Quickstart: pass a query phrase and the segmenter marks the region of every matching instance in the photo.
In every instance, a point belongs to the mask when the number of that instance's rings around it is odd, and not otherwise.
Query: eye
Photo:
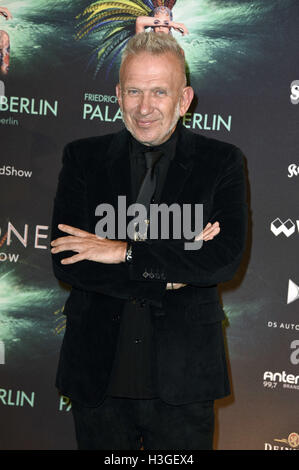
[[[155,95],[159,97],[163,97],[163,96],[167,95],[167,94],[166,90],[162,89],[159,89],[155,90]]]
[[[140,95],[140,90],[136,89],[130,89],[126,91],[127,95],[132,97],[136,97]]]

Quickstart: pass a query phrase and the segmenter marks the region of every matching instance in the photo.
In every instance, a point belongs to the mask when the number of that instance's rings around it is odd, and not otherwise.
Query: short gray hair
[[[134,35],[128,42],[122,54],[120,70],[127,57],[141,53],[145,52],[149,53],[153,55],[159,55],[169,53],[171,53],[175,55],[179,61],[182,69],[183,75],[186,76],[186,72],[185,55],[183,50],[180,46],[176,40],[171,34],[151,32],[143,32]]]

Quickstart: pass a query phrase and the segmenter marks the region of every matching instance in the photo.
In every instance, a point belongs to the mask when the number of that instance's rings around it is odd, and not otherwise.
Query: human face
[[[154,17],[161,22],[160,23],[160,24],[154,27],[155,32],[160,32],[168,34],[170,33],[170,28],[168,25],[170,24],[171,20],[171,19],[167,11],[159,11],[155,13]]]
[[[168,52],[160,55],[153,55],[147,52],[143,52],[136,55],[128,56],[121,67],[120,76],[120,84],[115,88],[119,104],[122,111],[125,125],[131,134],[140,142],[149,146],[159,145],[169,139],[175,128],[180,117],[185,114],[193,98],[193,88],[185,86],[185,78],[178,59],[174,54]]]

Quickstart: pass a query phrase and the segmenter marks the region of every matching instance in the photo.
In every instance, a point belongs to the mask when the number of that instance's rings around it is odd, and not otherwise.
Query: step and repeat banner
[[[232,281],[220,286],[226,317],[223,327],[226,340],[232,383],[232,396],[217,402],[217,432],[215,438],[215,449],[299,450],[299,274],[298,263],[299,217],[298,191],[299,177],[299,42],[298,38],[299,0],[184,0],[170,1],[134,0],[101,1],[81,0],[0,0],[0,185],[1,189],[0,248],[0,449],[76,449],[70,399],[59,395],[54,384],[59,351],[65,328],[64,306],[70,287],[59,283],[52,274],[50,251],[50,228],[53,203],[64,144],[75,139],[117,131],[124,127],[115,94],[121,51],[130,37],[135,34],[138,18],[149,19],[162,14],[153,11],[156,6],[167,6],[171,30],[185,51],[190,81],[197,95],[190,109],[183,119],[183,125],[197,133],[233,143],[242,149],[246,157],[250,218],[247,247],[240,269]]]

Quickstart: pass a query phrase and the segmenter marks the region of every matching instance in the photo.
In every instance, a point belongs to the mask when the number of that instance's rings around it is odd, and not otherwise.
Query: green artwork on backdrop
[[[116,78],[119,65],[121,51],[130,37],[136,33],[136,21],[138,17],[150,17],[154,10],[154,5],[169,5],[173,18],[172,23],[177,26],[169,29],[184,49],[189,70],[195,79],[209,80],[209,75],[215,72],[225,80],[233,81],[241,78],[243,67],[267,60],[267,55],[261,49],[271,43],[273,30],[277,31],[281,24],[279,20],[293,3],[292,0],[253,1],[229,0],[179,0],[175,1],[129,0],[92,1],[70,0],[51,1],[45,0],[28,0],[20,2],[11,0],[4,0],[3,4],[13,17],[6,20],[4,15],[0,15],[0,30],[8,35],[10,42],[10,63],[9,74],[21,75],[25,73],[33,75],[44,70],[59,71],[60,68],[92,77],[96,79],[99,73],[108,80],[110,75]],[[158,21],[165,21],[163,14]]]

